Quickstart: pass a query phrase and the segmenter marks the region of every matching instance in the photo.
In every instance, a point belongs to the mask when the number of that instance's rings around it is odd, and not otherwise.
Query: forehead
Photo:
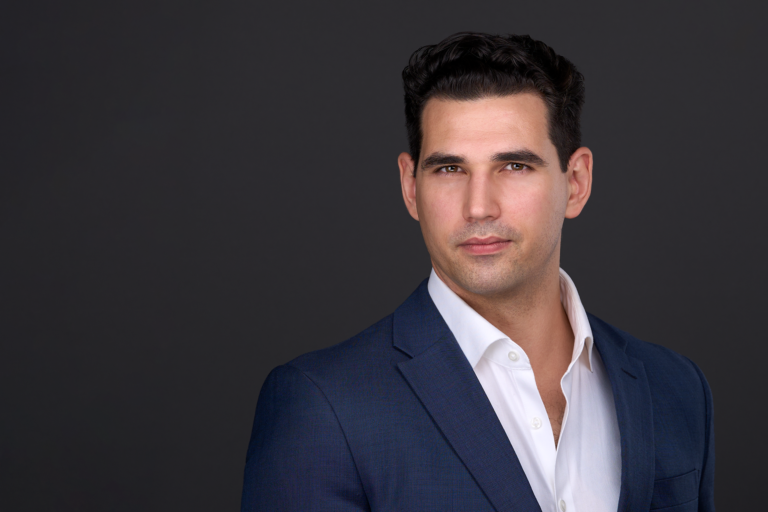
[[[457,100],[438,98],[432,98],[426,103],[422,116],[422,157],[436,151],[479,157],[513,149],[524,148],[544,153],[554,149],[548,135],[548,114],[546,105],[539,95],[532,93],[520,93],[499,97],[488,97],[472,100]]]

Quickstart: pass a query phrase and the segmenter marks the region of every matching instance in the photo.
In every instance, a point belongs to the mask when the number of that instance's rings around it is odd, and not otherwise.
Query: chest
[[[555,446],[558,444],[564,418],[567,401],[561,389],[559,381],[552,381],[554,382],[537,383],[537,387],[546,412],[553,434]]]

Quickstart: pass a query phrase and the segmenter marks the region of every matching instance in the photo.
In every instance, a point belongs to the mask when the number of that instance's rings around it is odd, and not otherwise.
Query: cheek
[[[554,229],[562,223],[565,211],[564,203],[558,190],[550,186],[533,186],[522,188],[517,188],[506,193],[505,209],[509,215],[509,223],[526,234],[528,238],[536,238],[540,236],[546,236],[546,233]]]
[[[422,229],[427,231],[434,236],[445,238],[457,228],[462,226],[462,213],[461,194],[457,191],[451,191],[450,188],[434,189],[425,186],[421,191],[417,192],[417,203]]]

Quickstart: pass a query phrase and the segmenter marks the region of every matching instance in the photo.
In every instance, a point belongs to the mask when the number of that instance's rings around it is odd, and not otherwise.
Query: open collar
[[[525,355],[525,351],[506,335],[478,313],[446,285],[439,277],[433,269],[428,280],[428,292],[436,308],[456,339],[472,368],[476,366],[490,345],[499,340],[507,339]],[[586,312],[574,283],[565,271],[560,268],[560,298],[574,334],[574,347],[569,369],[577,362],[583,350],[587,351],[588,369],[593,372],[592,352],[593,348],[593,335]]]

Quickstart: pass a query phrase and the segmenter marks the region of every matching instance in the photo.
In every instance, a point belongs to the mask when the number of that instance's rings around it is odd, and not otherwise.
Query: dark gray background
[[[9,3],[2,7],[0,238],[0,509],[12,511],[237,510],[244,458],[258,391],[269,370],[304,352],[342,341],[389,313],[428,275],[429,264],[418,226],[406,213],[400,194],[395,156],[406,148],[400,74],[412,50],[461,30],[532,34],[575,62],[588,80],[583,141],[595,152],[594,193],[584,213],[564,228],[563,265],[576,282],[587,310],[643,339],[664,345],[692,358],[706,373],[714,394],[717,423],[717,499],[720,510],[745,510],[763,503],[765,386],[766,192],[766,32],[759,2],[644,2],[632,6],[617,2],[325,2],[177,2]]]

